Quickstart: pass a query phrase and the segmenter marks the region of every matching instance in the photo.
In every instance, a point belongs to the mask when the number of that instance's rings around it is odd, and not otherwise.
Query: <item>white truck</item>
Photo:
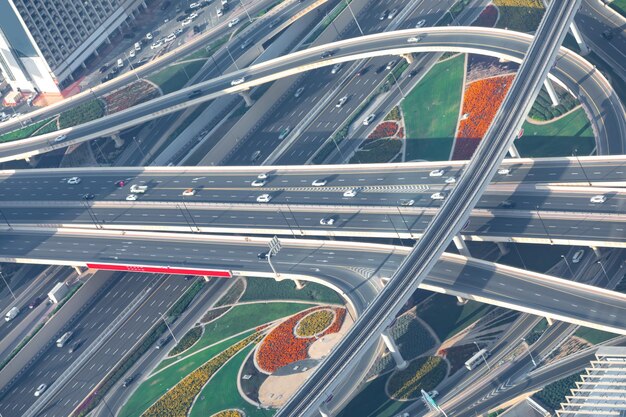
[[[60,348],[64,346],[71,337],[73,333],[74,332],[68,331],[59,338],[56,342],[56,346]]]
[[[10,321],[14,319],[19,313],[20,311],[18,307],[13,307],[6,313],[5,317],[5,321],[9,322]]]
[[[69,291],[69,289],[65,283],[63,282],[58,282],[52,289],[48,294],[48,296],[52,303],[58,303],[66,296]]]
[[[141,185],[133,184],[130,188],[130,192],[136,194],[142,194],[146,192],[148,188],[149,187],[145,185]]]

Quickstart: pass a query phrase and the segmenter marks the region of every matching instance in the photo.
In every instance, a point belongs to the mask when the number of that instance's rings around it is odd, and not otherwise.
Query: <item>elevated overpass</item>
[[[245,236],[206,236],[191,234],[101,231],[90,233],[75,229],[48,230],[25,229],[3,232],[0,236],[0,261],[7,262],[52,264],[128,271],[206,275],[227,278],[235,276],[275,277],[266,260],[258,259],[257,254],[267,250],[269,238]],[[620,334],[626,334],[626,295],[537,273],[445,252],[427,278],[420,283],[419,288],[474,300]],[[317,282],[335,289],[351,303],[358,302],[367,305],[370,300],[352,299],[359,287],[366,285],[379,290],[410,251],[410,248],[357,242],[327,241],[288,238],[280,240],[283,249],[272,259],[280,278]]]
[[[297,52],[243,69],[172,93],[108,116],[77,126],[53,133],[0,145],[0,162],[26,158],[88,140],[113,134],[122,130],[197,104],[228,94],[238,93],[248,90],[252,87],[313,69],[347,61],[385,55],[405,55],[411,53],[439,51],[452,51],[478,53],[521,62],[533,38],[528,35],[504,30],[473,27],[437,27],[403,30],[364,36],[337,42]],[[579,99],[592,123],[597,142],[598,153],[625,154],[622,138],[626,137],[626,123],[622,104],[608,82],[599,71],[581,57],[569,50],[560,48],[555,66],[551,71],[550,78],[567,89]],[[417,35],[424,36],[422,41],[415,44],[407,43],[406,38]],[[320,54],[326,50],[332,50],[335,54],[329,59],[320,59]],[[187,97],[191,92],[200,89],[202,96],[191,100]],[[53,140],[60,134],[67,134],[67,139],[56,144]],[[231,87],[232,81],[245,76],[245,82]]]

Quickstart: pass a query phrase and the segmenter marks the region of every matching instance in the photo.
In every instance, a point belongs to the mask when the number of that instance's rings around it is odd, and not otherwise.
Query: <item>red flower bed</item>
[[[404,128],[400,128],[398,131],[397,136],[399,139],[403,139],[404,137]]]
[[[489,27],[494,27],[496,23],[498,16],[498,9],[493,5],[488,5],[481,13],[478,17],[472,24],[472,26]]]
[[[471,158],[480,141],[488,129],[503,100],[511,85],[514,75],[508,75],[506,76],[496,77],[479,80],[471,83],[465,91],[462,114],[468,114],[468,117],[460,122],[452,160],[463,160]]]
[[[387,121],[379,124],[375,129],[368,137],[368,139],[375,139],[386,138],[394,136],[398,131],[399,125],[394,121]]]
[[[328,309],[328,307],[316,307],[299,313],[293,316],[279,325],[268,334],[259,346],[256,353],[256,361],[259,367],[266,372],[273,373],[278,369],[289,364],[297,361],[306,359],[308,356],[308,348],[317,338],[313,337],[309,338],[296,338],[294,334],[294,328],[301,319],[312,312],[322,309]],[[345,308],[334,308],[336,316],[334,322],[321,334],[318,337],[338,332],[343,322],[345,314]]]
[[[144,81],[137,81],[120,89],[104,97],[107,108],[107,114],[112,114],[157,97],[159,96],[159,92],[152,84]]]

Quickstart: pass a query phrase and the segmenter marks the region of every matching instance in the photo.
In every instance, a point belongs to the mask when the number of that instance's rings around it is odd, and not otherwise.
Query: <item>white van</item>
[[[141,44],[138,42],[137,41],[134,45],[134,49],[137,51],[140,51],[141,49]]]
[[[10,321],[16,317],[19,313],[20,311],[18,307],[13,307],[6,313],[5,317],[5,321],[9,322]]]
[[[70,331],[69,331],[64,334],[58,339],[57,338],[56,345],[57,347],[62,348],[65,344],[71,337],[73,333]]]
[[[145,185],[141,185],[133,184],[130,188],[130,192],[133,193],[137,194],[140,193],[142,194],[146,192],[148,188],[149,187]]]
[[[123,67],[124,63],[123,65],[123,60],[120,58],[118,58],[117,63],[117,67],[119,68]]]

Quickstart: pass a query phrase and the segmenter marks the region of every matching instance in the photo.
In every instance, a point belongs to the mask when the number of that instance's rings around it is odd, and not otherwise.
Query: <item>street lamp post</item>
[[[252,22],[252,19],[243,0],[240,1],[240,2],[247,16],[250,23]]]
[[[550,243],[550,245],[553,245],[554,243],[544,222],[539,212],[539,206],[536,206],[536,212],[539,219],[545,231]]]
[[[565,255],[560,255],[561,257],[564,261],[566,265],[569,270],[572,277],[572,278],[574,277],[574,273]]]
[[[406,97],[404,93],[404,92],[400,86],[400,84],[393,71],[393,67],[390,72],[393,78],[395,83],[403,98],[405,98]]]
[[[344,0],[356,24],[359,31],[362,36],[364,35],[364,33],[353,11],[349,1],[348,0]]]
[[[233,56],[230,51],[229,47],[227,45],[226,47],[227,53],[228,53],[235,66],[238,71],[239,69],[239,68]]]
[[[11,294],[14,300],[16,300],[16,297],[9,285],[2,271],[0,271],[0,276],[4,282],[7,288]]]
[[[145,160],[147,156],[145,152],[142,148],[137,140],[136,136],[134,135],[133,134],[132,139],[133,141],[143,156],[143,157]]]
[[[3,218],[10,230],[12,230],[12,227],[3,211],[1,210],[0,209],[0,214]]]
[[[401,236],[398,231],[390,216],[388,215],[387,214],[387,218],[392,226],[397,235],[400,242],[403,247],[404,247]]]
[[[178,341],[168,323],[165,317],[162,313],[159,313],[162,319],[170,333],[173,338],[178,345]]]
[[[525,338],[522,337],[521,340],[524,344],[525,345],[530,356],[532,362],[535,367],[537,367],[537,363],[535,361],[529,346],[526,342]]]
[[[607,281],[607,283],[610,283],[610,280],[606,270],[604,267],[603,263],[599,260],[595,262],[599,265],[600,265],[602,271]]]
[[[485,356],[481,352],[481,356],[489,371],[491,370],[490,366],[487,361]],[[477,342],[476,341],[472,342],[475,344],[479,352],[481,351],[481,350]]]
[[[577,152],[577,148],[574,148],[572,155],[576,158],[577,162],[580,167],[583,174],[589,186],[592,186],[592,184],[590,180],[587,176],[583,166],[582,165],[578,157]]]

